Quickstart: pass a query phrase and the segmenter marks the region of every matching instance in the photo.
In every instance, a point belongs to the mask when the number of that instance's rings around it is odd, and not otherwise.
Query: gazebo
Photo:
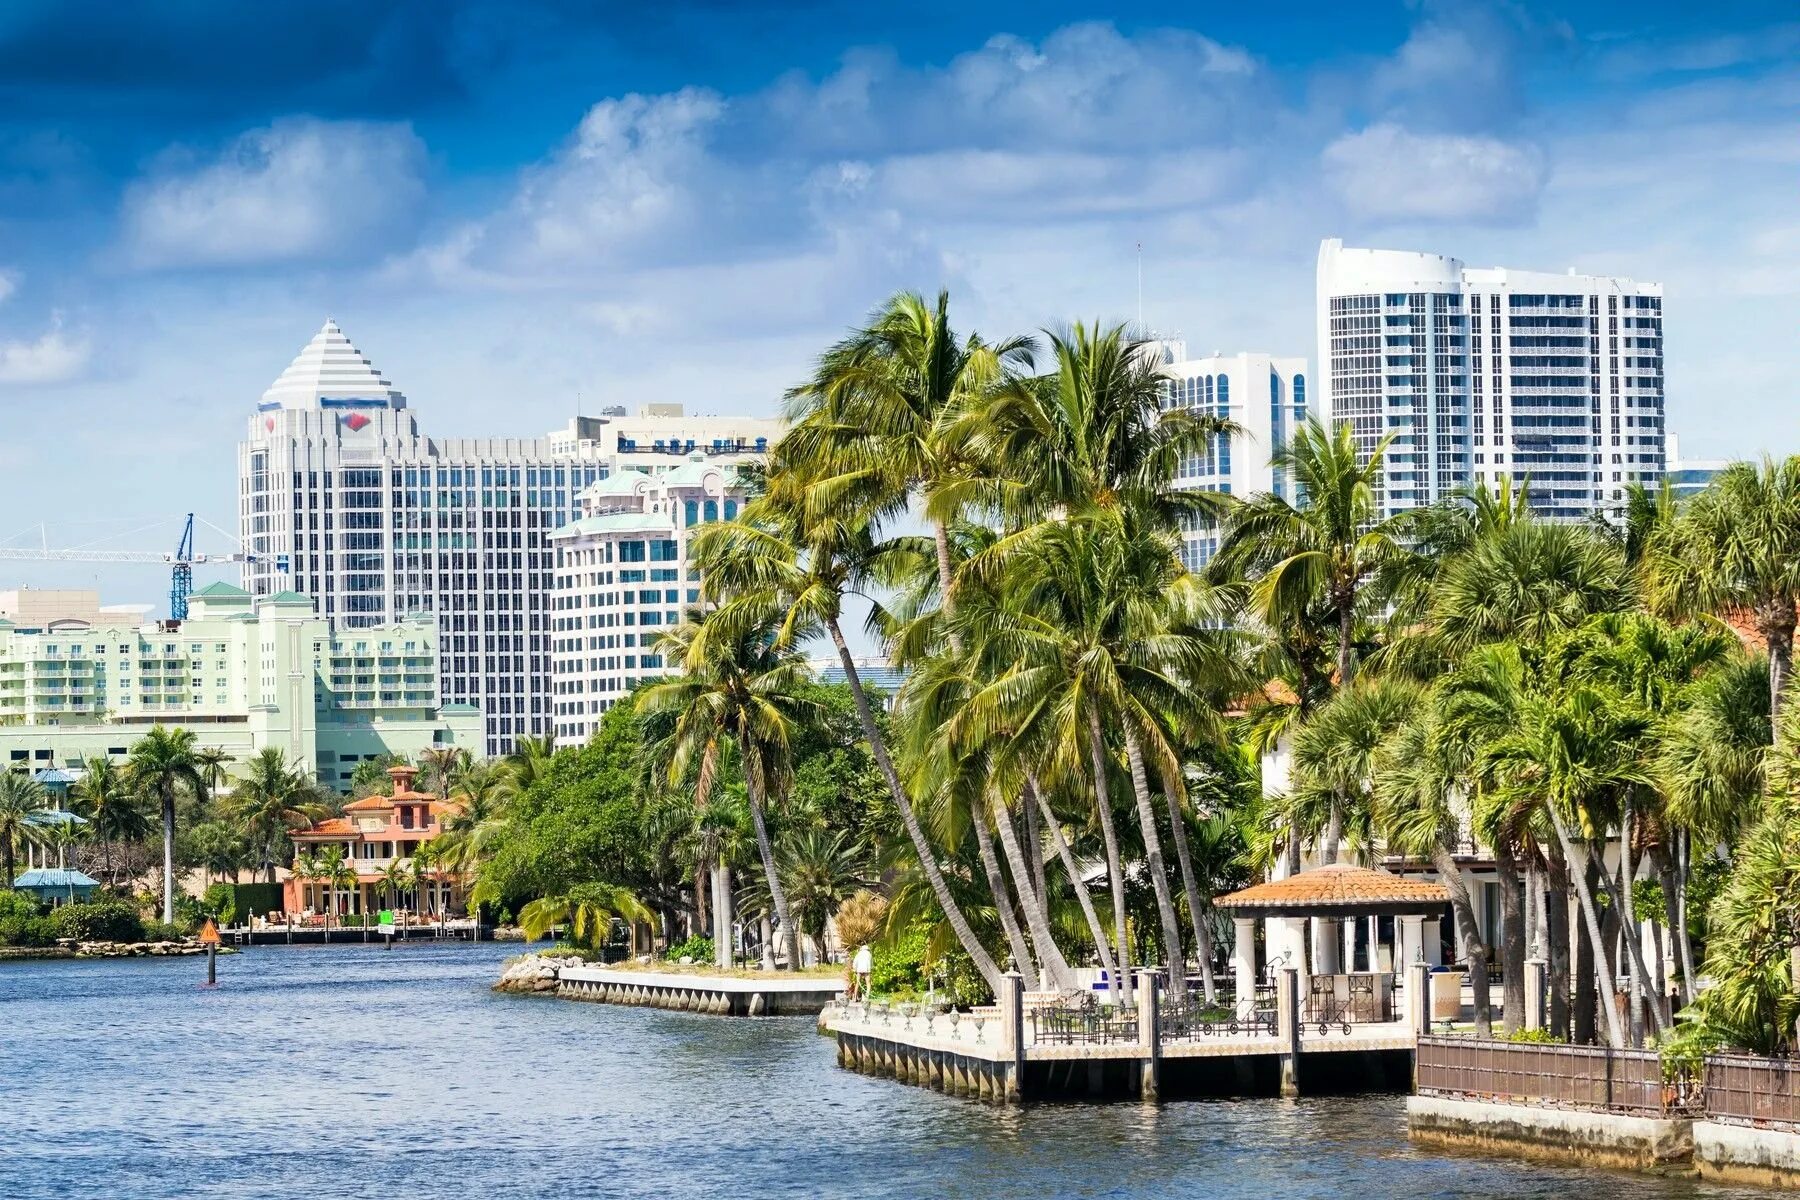
[[[14,882],[15,890],[33,895],[36,899],[56,904],[72,900],[83,901],[90,899],[100,886],[96,880],[77,870],[54,867],[41,867],[28,870],[17,876]]]
[[[1218,907],[1234,911],[1236,932],[1233,965],[1240,1016],[1249,1017],[1254,1009],[1257,983],[1256,922],[1263,920],[1269,967],[1293,967],[1300,976],[1300,995],[1308,1020],[1391,1020],[1394,970],[1382,971],[1375,936],[1369,938],[1365,971],[1339,961],[1339,933],[1356,920],[1395,917],[1400,950],[1392,968],[1425,961],[1424,920],[1441,916],[1450,899],[1446,886],[1346,864],[1331,864],[1255,885],[1217,899]],[[1309,938],[1309,923],[1317,923],[1314,937]]]

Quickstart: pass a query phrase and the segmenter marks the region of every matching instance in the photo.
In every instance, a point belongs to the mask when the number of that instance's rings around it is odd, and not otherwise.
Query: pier
[[[1231,1007],[1207,1009],[1191,998],[1168,1003],[1153,972],[1140,972],[1136,1005],[1118,1009],[1086,1002],[1027,1002],[1017,973],[1006,976],[1000,1005],[976,1012],[935,1011],[919,1004],[832,1003],[821,1013],[821,1029],[836,1039],[840,1067],[1002,1104],[1057,1099],[1155,1099],[1176,1095],[1297,1095],[1309,1090],[1409,1091],[1414,1042],[1430,1015],[1423,1003],[1426,973],[1421,963],[1408,975],[1403,1019],[1352,1020],[1342,1013],[1309,1020],[1294,969],[1278,972],[1275,1010],[1239,1017]]]
[[[556,994],[559,998],[731,1016],[814,1015],[841,996],[845,989],[841,977],[784,977],[772,972],[766,979],[594,967],[564,967],[558,972]]]

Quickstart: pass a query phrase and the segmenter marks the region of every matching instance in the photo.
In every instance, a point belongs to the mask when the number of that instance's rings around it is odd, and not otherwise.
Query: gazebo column
[[[1248,1019],[1253,1013],[1256,979],[1256,948],[1255,943],[1256,919],[1252,917],[1236,917],[1234,921],[1235,938],[1233,953],[1233,970],[1236,998],[1235,1005],[1238,1019]]]
[[[1340,918],[1316,917],[1311,919],[1312,973],[1321,975],[1338,974],[1341,970],[1340,937],[1341,927]]]
[[[1423,924],[1423,949],[1424,961],[1431,966],[1442,965],[1441,921],[1436,918],[1427,918]]]
[[[1396,971],[1403,971],[1410,964],[1417,961],[1423,961],[1423,929],[1425,918],[1420,915],[1404,915],[1398,918],[1399,936],[1399,960],[1396,964]]]

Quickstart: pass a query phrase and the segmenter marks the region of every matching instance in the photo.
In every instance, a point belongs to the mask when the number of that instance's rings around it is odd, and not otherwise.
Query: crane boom
[[[257,556],[240,552],[217,554],[197,554],[193,551],[195,515],[188,514],[176,549],[173,553],[87,548],[51,549],[47,545],[39,548],[0,546],[0,560],[16,561],[166,564],[171,566],[170,616],[178,621],[188,616],[188,600],[192,585],[192,566],[196,564],[257,561]]]

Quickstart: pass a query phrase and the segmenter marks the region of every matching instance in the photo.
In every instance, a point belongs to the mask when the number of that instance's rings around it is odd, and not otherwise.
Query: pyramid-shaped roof
[[[243,589],[222,581],[217,581],[206,586],[193,593],[194,597],[199,598],[221,597],[226,598],[248,598],[250,593]]]
[[[405,396],[391,385],[343,332],[334,320],[330,318],[262,397],[262,406],[289,409],[314,409],[331,406],[330,401],[373,401],[396,409],[405,407]]]
[[[1356,913],[1408,913],[1435,914],[1450,902],[1448,889],[1440,883],[1400,877],[1389,872],[1341,864],[1330,864],[1259,884],[1218,898],[1215,903],[1222,908],[1289,916]]]

